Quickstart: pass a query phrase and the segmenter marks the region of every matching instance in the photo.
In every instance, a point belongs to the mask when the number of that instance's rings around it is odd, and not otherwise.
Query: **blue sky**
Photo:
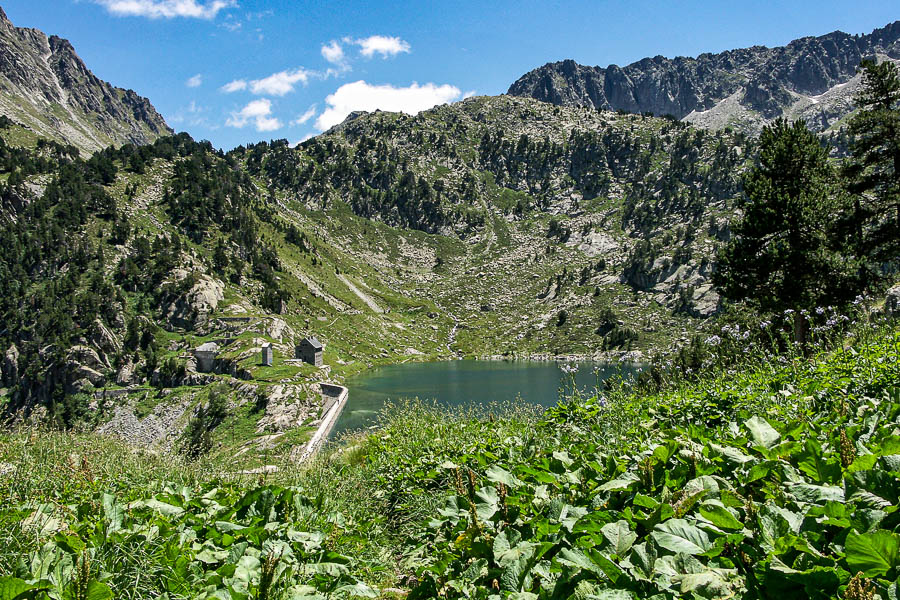
[[[547,62],[569,58],[588,65],[626,64],[647,56],[688,56],[753,45],[781,46],[794,38],[839,30],[863,34],[900,18],[898,0],[789,2],[633,1],[512,2],[451,2],[255,0],[0,0],[0,4],[16,26],[32,27],[69,39],[92,72],[117,86],[131,88],[149,98],[173,128],[227,149],[243,143],[283,138],[296,142],[328,128],[354,109],[417,110],[470,95],[500,94],[523,73]]]

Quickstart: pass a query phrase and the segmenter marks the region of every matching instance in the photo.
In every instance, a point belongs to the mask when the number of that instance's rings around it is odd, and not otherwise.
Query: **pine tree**
[[[834,184],[835,175],[818,140],[800,120],[792,124],[782,118],[762,130],[757,164],[744,179],[745,196],[743,218],[733,225],[734,238],[721,251],[714,282],[726,298],[747,301],[764,311],[795,310],[795,334],[798,342],[805,342],[805,322],[798,311],[824,304],[837,304],[852,298],[856,291],[852,284],[851,267],[831,245],[834,218],[845,198]]]
[[[890,61],[879,64],[864,60],[860,67],[863,74],[863,87],[856,99],[861,110],[850,120],[849,129],[852,136],[850,147],[851,157],[844,172],[850,181],[849,188],[854,195],[854,207],[845,223],[852,232],[857,253],[864,259],[863,279],[866,284],[876,283],[886,271],[897,267],[897,259],[900,254],[900,69]]]

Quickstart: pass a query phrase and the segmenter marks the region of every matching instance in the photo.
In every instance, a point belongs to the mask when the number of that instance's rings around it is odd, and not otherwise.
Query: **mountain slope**
[[[715,250],[726,235],[740,192],[740,174],[754,143],[739,132],[712,134],[672,120],[559,107],[528,98],[478,97],[411,116],[383,112],[366,114],[294,149],[284,140],[220,152],[181,133],[146,146],[104,150],[84,161],[67,146],[44,142],[27,149],[13,145],[21,126],[0,128],[0,313],[0,411],[6,415],[43,414],[65,423],[98,418],[103,428],[142,442],[163,442],[190,418],[190,409],[222,384],[229,386],[246,433],[234,441],[283,432],[316,419],[315,386],[383,363],[465,356],[545,357],[555,355],[640,358],[635,351],[662,348],[697,331],[719,302],[709,281]],[[326,344],[324,369],[290,363],[294,343],[311,333]],[[206,341],[223,344],[213,374],[197,373],[190,351]],[[275,343],[275,367],[259,365],[259,345]]]
[[[15,27],[0,8],[0,114],[26,126],[38,136],[77,146],[83,152],[92,152],[110,145],[146,144],[172,132],[148,100],[132,91],[114,87],[96,77],[79,58],[68,41],[55,36],[48,37],[39,30]]]
[[[549,63],[524,75],[509,87],[508,95],[531,97],[562,106],[586,106],[604,110],[622,110],[635,113],[668,114],[700,126],[717,129],[730,126],[754,131],[777,117],[803,118],[813,130],[822,131],[833,125],[853,109],[852,96],[860,81],[856,69],[863,58],[900,60],[900,20],[866,35],[851,35],[838,31],[818,37],[804,37],[781,47],[770,48],[758,46],[713,54],[705,53],[695,58],[679,57],[672,59],[656,56],[621,67],[612,64],[606,68],[579,65],[571,60]]]

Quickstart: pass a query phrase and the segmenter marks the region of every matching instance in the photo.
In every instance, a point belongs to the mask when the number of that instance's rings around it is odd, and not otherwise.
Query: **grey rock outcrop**
[[[39,30],[15,27],[0,8],[0,113],[33,130],[39,135],[77,146],[82,152],[89,153],[107,146],[131,143],[138,145],[150,143],[159,137],[173,132],[147,99],[132,91],[114,87],[96,77],[85,65],[67,40],[54,36],[47,36]]]
[[[172,326],[190,330],[199,324],[207,322],[211,313],[215,311],[219,304],[224,298],[224,284],[220,281],[202,274],[188,292],[172,301],[165,310],[166,319]]]
[[[886,294],[884,310],[887,315],[893,318],[900,318],[900,284],[898,284],[889,289]]]
[[[19,352],[15,345],[11,345],[7,350],[4,356],[2,366],[2,382],[4,385],[11,386],[16,384],[18,380],[18,368]]]
[[[124,363],[120,368],[116,376],[116,384],[123,386],[127,386],[136,384],[140,382],[136,372],[136,366],[129,360]]]
[[[757,46],[714,54],[706,53],[695,58],[681,57],[671,59],[660,56],[643,59],[624,67],[612,65],[605,68],[584,66],[569,60],[547,64],[524,75],[509,88],[508,94],[529,97],[559,105],[666,115],[712,127],[741,124],[753,129],[779,116],[802,116],[815,131],[825,129],[853,108],[844,95],[836,92],[857,77],[857,67],[864,58],[874,58],[900,60],[900,20],[865,35],[852,35],[837,31],[822,36],[801,38],[781,47],[770,48]]]

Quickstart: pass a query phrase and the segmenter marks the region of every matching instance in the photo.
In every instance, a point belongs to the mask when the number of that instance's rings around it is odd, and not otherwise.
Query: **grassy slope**
[[[834,598],[851,585],[873,585],[885,598],[897,577],[898,492],[900,332],[866,329],[845,347],[812,359],[761,357],[740,371],[724,371],[652,396],[620,391],[568,403],[542,416],[518,406],[491,406],[478,413],[447,413],[419,405],[396,407],[380,432],[350,442],[306,469],[286,468],[277,474],[241,476],[222,458],[190,464],[90,436],[16,434],[0,440],[1,576],[15,576],[50,587],[69,585],[72,562],[86,552],[92,579],[101,579],[120,596],[233,597],[256,593],[266,556],[278,555],[275,596],[391,595],[389,588],[414,589],[414,595],[453,597],[650,597],[768,597],[772,594]]]

